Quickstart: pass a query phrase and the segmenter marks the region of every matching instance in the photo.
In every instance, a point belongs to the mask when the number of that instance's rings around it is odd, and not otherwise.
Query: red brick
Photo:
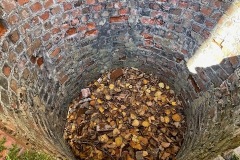
[[[18,85],[16,80],[12,79],[10,83],[10,88],[16,93],[17,93]]]
[[[77,28],[71,28],[67,30],[66,33],[67,35],[71,35],[75,34],[77,30],[75,29]]]
[[[12,25],[16,24],[18,21],[19,20],[17,15],[15,14],[11,16],[10,16],[8,20],[8,23]]]
[[[53,15],[57,14],[61,12],[61,7],[59,6],[56,7],[51,9],[51,12]]]
[[[46,20],[49,18],[49,11],[45,11],[40,17],[41,19],[45,21]]]
[[[63,84],[68,80],[68,76],[66,75],[65,75],[60,79],[60,83]]]
[[[140,21],[143,23],[141,24],[154,25],[155,23],[154,19],[149,18],[145,17],[142,17]]]
[[[94,29],[94,30],[87,31],[85,34],[85,36],[94,36],[98,34],[98,30]]]
[[[208,20],[206,20],[205,24],[207,28],[212,29],[214,27],[214,23]]]
[[[206,39],[210,37],[211,33],[207,30],[205,28],[202,32],[202,36]]]
[[[63,4],[65,12],[67,10],[73,9],[72,8],[72,4],[70,3],[65,3]]]
[[[41,10],[42,8],[42,7],[41,3],[37,2],[30,7],[33,12],[36,12]]]
[[[81,32],[85,32],[87,30],[87,26],[83,25],[79,27],[78,26],[78,31]]]
[[[147,33],[142,32],[144,33],[140,34],[145,38],[143,39],[147,39],[152,40],[153,38],[153,36]]]
[[[56,48],[51,54],[50,56],[53,57],[57,56],[60,52],[62,50],[60,48]]]
[[[95,4],[95,0],[86,0],[86,4]]]
[[[123,8],[119,10],[119,14],[121,15],[125,15],[128,14],[129,10],[128,8]]]
[[[50,39],[51,35],[50,33],[46,33],[43,37],[43,41],[48,41]]]
[[[200,32],[202,28],[196,24],[192,24],[192,30],[196,32],[196,33]]]
[[[5,10],[8,14],[9,13],[16,8],[16,4],[14,0],[1,0],[2,2],[2,3],[1,7],[4,8],[4,12]]]
[[[186,1],[180,1],[178,5],[180,8],[187,8],[188,6],[188,2]]]
[[[209,7],[202,6],[200,11],[201,11],[202,14],[207,16],[211,15],[212,11],[213,10]]]
[[[39,67],[44,63],[44,61],[43,57],[38,57],[37,59],[37,63]]]
[[[33,56],[31,56],[30,60],[33,64],[37,62],[36,61],[37,57]]]
[[[53,5],[53,0],[47,0],[44,4],[44,8],[46,8],[46,9]]]
[[[61,30],[58,28],[53,28],[52,31],[53,34],[59,33]]]
[[[87,23],[87,26],[88,30],[91,30],[96,28],[96,26],[94,22],[89,22],[91,23]]]
[[[76,18],[77,19],[73,19],[71,22],[72,26],[74,26],[78,24],[79,24],[79,20]]]
[[[3,67],[2,71],[5,76],[8,77],[10,76],[11,70],[10,65],[9,67],[6,63]]]
[[[29,2],[29,0],[17,0],[20,5],[23,5]]]
[[[93,6],[93,10],[96,11],[101,11],[102,9],[102,5],[95,5],[97,6]]]
[[[116,16],[114,17],[110,17],[110,23],[123,22],[127,21],[128,20],[128,16]]]

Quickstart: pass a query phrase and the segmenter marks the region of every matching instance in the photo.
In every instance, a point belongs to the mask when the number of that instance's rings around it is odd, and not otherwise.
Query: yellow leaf
[[[166,117],[165,115],[164,120],[165,123],[169,123],[170,121],[169,117],[167,115]]]
[[[171,88],[167,85],[166,88],[168,90]]]
[[[122,112],[123,117],[125,117],[126,116],[126,112]]]
[[[148,121],[143,121],[142,124],[142,126],[146,127],[150,127],[148,126],[150,125]]]
[[[97,99],[97,101],[100,105],[101,104],[104,102],[100,99]]]
[[[123,142],[122,137],[118,136],[120,137],[115,138],[115,142],[117,147],[120,147],[121,146]]]
[[[107,100],[111,100],[111,96],[110,95],[106,95],[105,98]]]
[[[98,139],[99,141],[104,143],[108,142],[109,139],[107,135],[105,134],[98,137]]]
[[[180,122],[182,118],[181,117],[179,114],[174,114],[173,116],[172,114],[172,119],[176,122]]]
[[[132,141],[138,143],[139,143],[139,140],[138,136],[134,135],[132,137]]]
[[[162,94],[162,92],[160,91],[156,91],[154,95],[155,97],[160,98]]]
[[[171,112],[169,109],[166,109],[165,112],[165,114],[169,115]]]
[[[131,119],[136,119],[137,118],[135,114],[131,113],[130,116]]]
[[[160,88],[164,88],[164,83],[161,82],[158,84]]]
[[[133,120],[132,125],[132,126],[136,127],[139,126],[139,122],[137,119]]]
[[[156,91],[156,89],[153,85],[150,89],[152,90],[150,91]]]
[[[148,156],[148,152],[147,151],[143,151],[142,154],[143,158],[144,157]]]
[[[116,127],[113,131],[113,136],[118,136],[116,135],[120,134],[120,132]]]
[[[177,104],[175,101],[171,103],[173,105],[171,106],[176,106]]]
[[[110,90],[114,89],[115,85],[114,87],[114,84],[110,84],[109,87]]]
[[[100,105],[99,110],[102,114],[103,113],[105,109],[101,106]]]

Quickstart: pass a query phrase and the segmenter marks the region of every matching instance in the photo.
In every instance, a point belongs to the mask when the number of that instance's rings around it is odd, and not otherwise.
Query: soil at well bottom
[[[182,103],[176,96],[174,92],[170,87],[159,80],[156,76],[146,74],[135,68],[119,68],[104,74],[97,80],[91,83],[86,88],[81,90],[81,95],[70,103],[64,135],[65,140],[67,141],[78,159],[89,160],[175,160],[175,157],[180,148],[186,126]]]

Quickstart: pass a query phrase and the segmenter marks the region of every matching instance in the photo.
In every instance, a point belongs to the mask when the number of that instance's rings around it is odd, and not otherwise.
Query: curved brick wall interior
[[[79,94],[81,88],[105,71],[119,67],[136,67],[148,73],[154,73],[163,81],[171,85],[184,103],[188,127],[183,145],[178,155],[178,160],[211,159],[229,149],[235,148],[240,145],[240,135],[239,128],[240,124],[239,87],[239,60],[237,55],[240,51],[238,40],[229,46],[229,40],[235,37],[229,35],[221,30],[236,25],[240,26],[240,17],[230,17],[234,12],[239,11],[240,1],[200,0],[56,0],[1,0],[0,19],[0,121],[1,128],[27,144],[55,155],[57,157],[67,157],[71,159],[72,155],[62,137],[68,103]],[[190,73],[186,63],[197,61],[195,53],[202,54],[199,50],[202,44],[207,41],[216,44],[224,54],[217,54],[214,58],[222,57],[221,63],[204,68],[199,66],[194,73]],[[239,35],[239,28],[233,35]],[[206,56],[206,61],[210,58]]]

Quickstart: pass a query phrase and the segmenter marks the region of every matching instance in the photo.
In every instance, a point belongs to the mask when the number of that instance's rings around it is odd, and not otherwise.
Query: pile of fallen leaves
[[[124,69],[117,69],[107,73],[97,80],[89,85],[88,88],[82,89],[81,95],[70,104],[64,136],[71,147],[74,153],[79,159],[98,160],[118,159],[125,160],[155,160],[159,159],[166,160],[174,160],[176,155],[180,148],[183,139],[183,135],[185,128],[185,123],[183,113],[183,106],[169,86],[159,81],[158,78],[152,75],[148,75],[135,68],[128,68]]]

